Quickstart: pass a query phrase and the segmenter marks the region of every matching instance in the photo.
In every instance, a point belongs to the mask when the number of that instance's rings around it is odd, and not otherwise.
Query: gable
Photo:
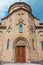
[[[14,20],[20,17],[21,17],[22,14],[22,19],[23,17],[25,20],[29,20],[27,19],[29,15],[30,20],[31,19],[35,18],[34,17],[32,13],[31,7],[24,3],[20,3],[22,4],[18,3],[17,3],[15,4],[14,5],[10,7],[8,11],[10,12],[7,17],[3,18],[2,20],[2,24],[5,25],[6,25],[6,22],[10,21],[13,19]],[[16,14],[18,13],[22,13],[20,14]],[[19,4],[19,6],[17,5]],[[5,22],[3,22],[4,20]],[[36,17],[36,19],[37,19],[37,18]],[[26,21],[26,23],[27,23],[27,22]]]

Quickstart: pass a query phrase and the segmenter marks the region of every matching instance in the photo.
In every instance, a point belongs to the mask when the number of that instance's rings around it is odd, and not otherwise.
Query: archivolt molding
[[[26,38],[22,37],[19,37],[15,39],[13,43],[13,47],[18,45],[20,44],[16,44],[21,41],[25,44],[21,44],[25,46],[29,44],[28,40]]]

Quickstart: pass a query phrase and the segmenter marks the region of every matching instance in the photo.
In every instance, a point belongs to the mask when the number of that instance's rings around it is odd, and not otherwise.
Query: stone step
[[[41,65],[41,64],[29,63],[5,63],[3,64],[1,65]]]

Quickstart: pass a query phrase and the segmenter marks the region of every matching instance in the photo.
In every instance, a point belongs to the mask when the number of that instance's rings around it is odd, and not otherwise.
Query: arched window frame
[[[7,49],[9,49],[9,38],[7,41]]]
[[[23,26],[21,22],[19,25],[19,32],[22,33],[23,31]]]
[[[32,44],[33,50],[35,50],[34,41],[34,39],[32,39]]]
[[[43,41],[41,41],[42,51],[43,49]]]

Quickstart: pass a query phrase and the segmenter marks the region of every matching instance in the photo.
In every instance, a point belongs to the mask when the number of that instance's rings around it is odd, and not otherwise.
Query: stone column
[[[30,62],[30,55],[29,46],[26,46],[26,61],[27,63]]]
[[[15,57],[16,53],[16,47],[13,48],[13,52],[12,57],[13,55],[12,60],[14,62],[16,62],[16,55]]]

